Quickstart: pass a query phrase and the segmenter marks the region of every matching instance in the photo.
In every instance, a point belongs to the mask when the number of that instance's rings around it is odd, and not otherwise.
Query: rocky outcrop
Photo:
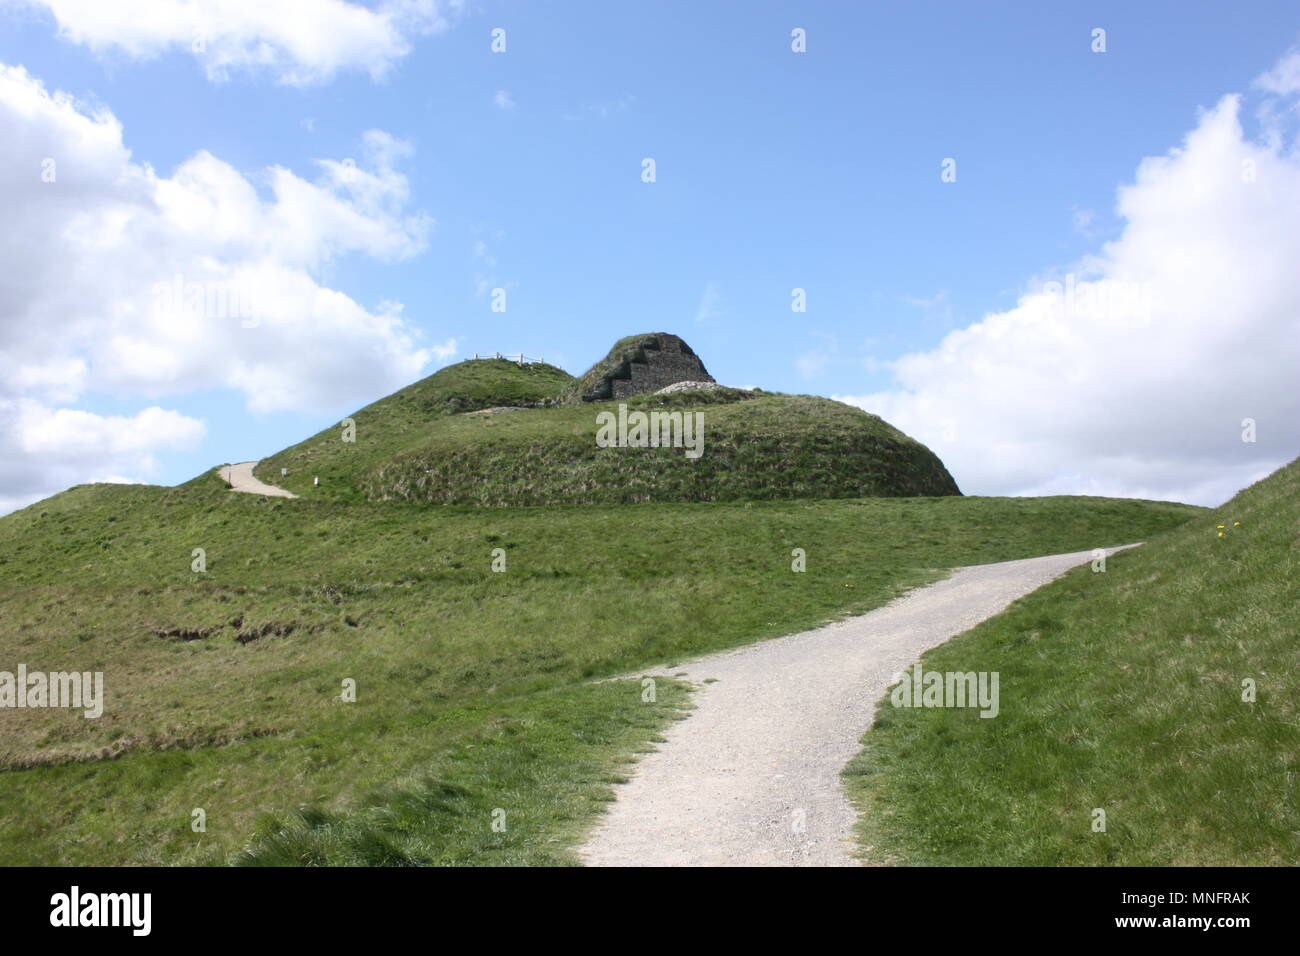
[[[577,388],[582,401],[592,402],[622,399],[632,395],[655,391],[679,382],[715,382],[701,361],[681,337],[667,333],[655,333],[626,338],[619,341],[604,360],[598,363],[583,376]]]

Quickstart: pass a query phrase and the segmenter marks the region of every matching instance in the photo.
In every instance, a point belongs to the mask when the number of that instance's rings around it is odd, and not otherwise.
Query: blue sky
[[[1094,442],[1104,423],[1073,421],[1078,440],[1065,451],[1025,438],[1000,471],[978,464],[990,435],[949,427],[947,442],[965,442],[966,475],[943,450],[942,428],[923,419],[933,381],[900,383],[896,359],[939,349],[946,335],[1015,309],[1038,277],[1062,274],[1122,236],[1131,219],[1116,212],[1117,188],[1134,182],[1140,161],[1178,148],[1227,94],[1242,93],[1241,136],[1295,172],[1290,80],[1262,92],[1256,82],[1300,41],[1300,12],[1292,2],[1152,3],[474,3],[441,7],[441,22],[409,28],[404,54],[342,56],[325,77],[285,81],[292,53],[260,66],[240,62],[214,73],[211,57],[231,38],[216,34],[195,54],[184,26],[143,40],[79,22],[63,0],[0,3],[0,62],[117,119],[130,163],[166,178],[202,150],[241,174],[270,202],[269,169],[280,166],[309,183],[323,174],[317,160],[351,159],[369,169],[362,135],[378,129],[410,148],[390,163],[401,183],[384,196],[385,227],[428,216],[399,254],[345,250],[308,269],[318,286],[341,292],[372,316],[399,302],[411,352],[436,348],[417,374],[409,356],[275,409],[250,410],[252,388],[215,373],[162,383],[105,368],[112,358],[83,347],[90,372],[80,386],[7,396],[88,413],[87,421],[129,419],[150,405],[202,423],[202,437],[114,452],[49,471],[26,439],[30,467],[8,500],[12,506],[58,490],[57,481],[115,476],[173,484],[220,462],[257,458],[298,440],[406,381],[477,351],[526,351],[579,373],[623,334],[665,330],[685,336],[720,382],[854,398],[937,447],[966,491],[986,493],[1125,493],[1218,500],[1296,454],[1295,427],[1264,429],[1266,448],[1223,439],[1247,413],[1280,420],[1293,409],[1281,390],[1246,397],[1220,421],[1172,423],[1187,440],[1144,456],[1141,439]],[[1287,349],[1256,349],[1294,302],[1292,287],[1260,303],[1261,323],[1240,361],[1285,362]],[[291,357],[330,346],[330,329],[306,326],[274,344]],[[1072,422],[1078,397],[1065,394],[1023,400],[1056,403]],[[491,287],[507,289],[507,312],[489,310]],[[807,289],[808,312],[791,313],[792,288]],[[793,27],[807,30],[807,53],[790,51]],[[489,32],[506,29],[507,52],[491,53]],[[113,302],[90,302],[85,320],[94,325]],[[956,158],[957,182],[940,182],[940,163]],[[641,182],[642,158],[656,160],[657,182]],[[264,331],[229,325],[221,334],[250,339]],[[332,373],[305,360],[288,376]],[[1106,52],[1090,50],[1095,27],[1106,29]],[[1155,477],[1184,466],[1196,472],[1179,481]],[[0,144],[11,167],[30,157]],[[1201,344],[1216,341],[1212,329],[1195,326]],[[1219,207],[1199,228],[1221,227]],[[1195,378],[1203,364],[1168,371]],[[60,167],[75,176],[75,152]],[[1292,178],[1274,186],[1294,196]]]

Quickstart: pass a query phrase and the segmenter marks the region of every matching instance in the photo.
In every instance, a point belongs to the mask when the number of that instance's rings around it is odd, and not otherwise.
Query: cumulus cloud
[[[131,416],[103,416],[77,409],[52,409],[29,399],[0,399],[0,514],[22,507],[49,494],[51,490],[89,481],[130,482],[149,477],[158,471],[154,453],[163,449],[188,449],[197,446],[207,431],[202,421],[152,405]]]
[[[283,83],[302,86],[327,81],[339,70],[364,70],[377,80],[410,51],[413,36],[444,31],[463,4],[458,0],[393,0],[372,7],[345,0],[298,0],[291,4],[249,0],[8,0],[12,5],[42,8],[54,17],[59,35],[100,55],[114,53],[142,60],[175,50],[191,53],[203,66],[210,79],[221,81],[236,71],[267,72]]]
[[[341,255],[357,253],[389,261],[409,258],[425,248],[431,220],[407,212],[408,182],[396,167],[411,148],[380,130],[364,134],[358,159],[320,159],[313,180],[275,166],[253,181],[215,156],[200,151],[166,177],[131,159],[115,116],[51,92],[22,68],[0,65],[0,259],[0,443],[6,453],[5,496],[13,499],[57,491],[68,483],[109,474],[148,475],[154,449],[191,444],[202,431],[194,421],[156,407],[129,418],[103,418],[68,407],[88,392],[156,400],[205,388],[235,388],[253,412],[327,409],[406,384],[447,347],[425,348],[397,302],[369,309],[318,280],[322,267]]]
[[[1263,143],[1250,141],[1240,123],[1241,99],[1232,94],[1204,113],[1181,147],[1141,162],[1134,181],[1118,192],[1117,212],[1125,224],[1119,237],[1063,274],[1034,279],[1015,307],[949,334],[931,351],[908,354],[891,364],[897,387],[887,391],[839,398],[880,415],[931,446],[942,457],[967,494],[1075,493],[1163,498],[1215,504],[1300,454],[1300,157],[1273,128],[1264,130]],[[1293,66],[1285,59],[1260,86],[1289,91]],[[1246,418],[1255,422],[1256,442],[1242,441]]]

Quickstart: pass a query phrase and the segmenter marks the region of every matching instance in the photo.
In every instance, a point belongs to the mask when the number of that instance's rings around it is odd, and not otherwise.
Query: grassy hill
[[[645,344],[663,336],[624,337],[579,380],[552,366],[472,359],[446,368],[351,415],[352,430],[339,424],[259,462],[257,477],[313,500],[424,502],[430,504],[496,506],[639,503],[657,501],[694,502],[878,496],[960,495],[955,481],[932,451],[874,415],[829,399],[723,388],[667,394],[640,394],[620,402],[585,402],[580,399],[604,374],[644,357]],[[617,411],[621,404],[634,412],[681,414],[703,422],[704,454],[688,457],[684,448],[598,447],[598,415]]]
[[[543,363],[521,364],[503,359],[472,359],[451,365],[363,409],[378,427],[391,428],[395,422],[426,421],[444,414],[496,407],[534,405],[556,400],[575,379],[562,369]]]
[[[360,476],[360,487],[369,499],[483,505],[608,504],[659,501],[693,502],[877,496],[927,496],[960,494],[955,483],[935,454],[877,417],[838,402],[809,396],[754,395],[734,390],[634,396],[623,403],[631,410],[702,413],[705,454],[692,461],[681,448],[601,448],[596,445],[597,413],[618,408],[616,401],[451,421]]]
[[[885,700],[846,779],[863,813],[862,837],[874,856],[909,863],[989,865],[1259,865],[1300,863],[1300,806],[1295,799],[1300,763],[1300,470],[1299,459],[1215,509],[1110,560],[1104,574],[1080,568],[922,658],[927,671],[999,671],[1002,710],[996,719],[979,719],[972,710],[894,708]],[[1094,809],[1105,810],[1105,832],[1093,832]],[[1243,701],[1246,681],[1254,681],[1256,698]]]
[[[593,684],[589,681],[789,632],[869,609],[950,566],[1110,545],[1151,536],[1202,512],[1182,505],[1086,498],[996,499],[952,497],[482,508],[307,498],[291,501],[231,493],[210,473],[180,488],[84,485],[0,520],[0,669],[103,671],[107,687],[106,712],[95,721],[61,709],[0,711],[0,861],[12,864],[351,862],[561,863],[634,757],[685,704],[681,689],[661,681],[656,703],[643,703],[639,681]],[[808,572],[790,571],[794,547],[807,549]],[[505,833],[488,826],[498,808],[509,814]],[[206,550],[207,571],[191,570],[194,548]],[[340,700],[344,679],[356,681],[356,702]],[[494,548],[508,558],[505,573],[491,571]],[[207,813],[204,833],[190,827],[196,807]]]
[[[260,462],[257,477],[309,498],[358,501],[400,501],[468,505],[608,504],[659,501],[719,501],[880,496],[957,495],[958,487],[937,457],[925,447],[875,416],[830,399],[728,390],[633,396],[624,402],[630,410],[703,413],[704,454],[692,461],[681,448],[600,448],[596,443],[598,413],[617,410],[619,402],[567,404],[494,413],[455,414],[459,407],[442,398],[446,377],[467,375],[477,363],[466,361],[355,413],[355,443],[344,442],[342,428],[334,427]],[[503,388],[477,400],[484,409],[502,403]],[[523,375],[506,368],[502,377]]]
[[[541,363],[520,364],[499,359],[483,359],[458,362],[363,408],[350,416],[355,424],[354,441],[345,441],[342,422],[261,461],[256,472],[262,480],[286,487],[298,493],[338,499],[359,499],[356,478],[413,442],[417,442],[459,414],[497,407],[533,406],[555,401],[575,379],[559,368]],[[319,475],[323,486],[314,489],[311,478]],[[281,479],[280,469],[290,467],[289,478]]]

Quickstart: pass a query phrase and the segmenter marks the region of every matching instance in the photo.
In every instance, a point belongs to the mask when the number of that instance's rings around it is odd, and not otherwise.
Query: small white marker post
[[[315,486],[319,486],[319,477],[314,477],[313,481],[313,485]]]

